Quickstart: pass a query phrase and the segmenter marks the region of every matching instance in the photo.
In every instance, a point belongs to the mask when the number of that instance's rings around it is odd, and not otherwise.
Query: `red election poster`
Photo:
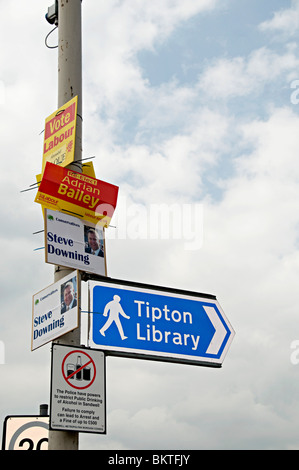
[[[42,179],[34,202],[41,203],[43,207],[58,211],[65,212],[96,224],[98,223],[104,227],[108,227],[115,209],[117,203],[118,191],[118,186],[102,181],[48,162],[47,161]]]

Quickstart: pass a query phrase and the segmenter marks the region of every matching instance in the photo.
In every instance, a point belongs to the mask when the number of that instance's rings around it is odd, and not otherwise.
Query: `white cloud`
[[[147,83],[136,61],[136,53],[144,48],[152,50],[172,33],[176,27],[195,15],[214,8],[220,0],[187,0],[183,2],[175,0],[145,2],[136,0],[130,2],[118,1],[101,4],[96,2],[86,8],[86,18],[87,32],[84,44],[84,59],[90,71],[86,78],[88,86],[92,86],[93,96],[97,96],[97,102],[108,106],[111,112],[116,104],[118,108],[123,104],[123,96],[130,97],[143,96]]]
[[[203,72],[199,79],[199,87],[206,95],[215,99],[219,98],[223,99],[241,96],[246,96],[254,92],[259,91],[281,76],[293,72],[298,66],[299,60],[293,47],[289,47],[284,54],[278,53],[264,46],[250,53],[249,57],[235,57],[231,59],[218,59]]]
[[[284,9],[283,8],[278,11],[274,13],[273,18],[269,20],[267,20],[260,24],[260,30],[267,32],[271,32],[275,31],[284,33],[288,35],[293,35],[298,31],[299,21],[299,4],[298,0],[292,0],[292,7]]]

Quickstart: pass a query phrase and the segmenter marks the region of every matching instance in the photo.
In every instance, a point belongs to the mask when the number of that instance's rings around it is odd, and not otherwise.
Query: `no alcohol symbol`
[[[96,377],[96,367],[94,362],[90,355],[85,352],[81,350],[73,350],[67,354],[64,358],[62,362],[62,374],[68,385],[76,389],[85,389],[91,386],[94,381]]]

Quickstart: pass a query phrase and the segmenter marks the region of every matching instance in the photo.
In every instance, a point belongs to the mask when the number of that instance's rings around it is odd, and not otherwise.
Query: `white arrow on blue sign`
[[[89,287],[91,319],[89,346],[106,351],[110,354],[126,357],[131,357],[217,367],[221,366],[232,341],[235,333],[220,306],[215,296],[124,281],[115,281],[108,277],[106,281],[89,281]]]

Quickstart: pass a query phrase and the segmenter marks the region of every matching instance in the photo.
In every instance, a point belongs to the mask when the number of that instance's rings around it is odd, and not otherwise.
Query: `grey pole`
[[[82,156],[82,39],[81,16],[81,4],[82,0],[58,0],[58,109],[75,96],[78,96],[77,120],[75,150],[75,160],[81,160]],[[79,446],[79,433],[74,431],[56,431],[50,430],[48,450],[78,450]],[[60,337],[55,343],[57,343],[74,346],[80,346],[81,342],[81,327],[78,328]],[[56,282],[70,273],[73,270],[60,266],[55,266],[54,278],[54,282]],[[78,166],[69,165],[68,168],[78,172]],[[79,309],[81,306],[81,299],[78,299]]]

